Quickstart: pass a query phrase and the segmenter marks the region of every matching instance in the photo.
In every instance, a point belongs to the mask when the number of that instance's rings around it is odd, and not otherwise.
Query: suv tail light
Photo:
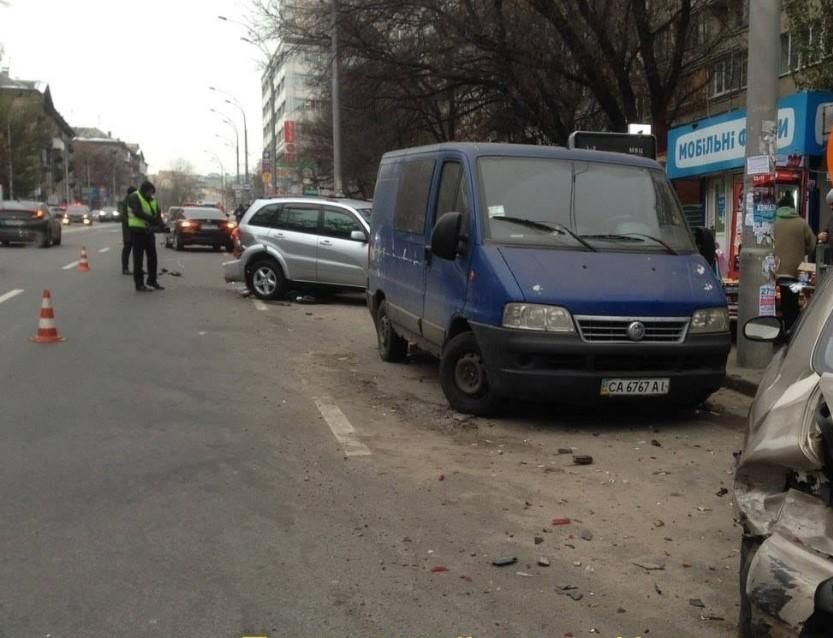
[[[239,258],[242,254],[242,246],[240,240],[240,231],[239,227],[235,227],[232,231],[230,235],[233,243],[233,254],[235,258]]]

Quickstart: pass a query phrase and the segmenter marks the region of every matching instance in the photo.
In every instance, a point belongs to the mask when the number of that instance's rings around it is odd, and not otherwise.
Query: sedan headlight
[[[518,329],[569,334],[575,333],[575,327],[571,314],[563,307],[534,304],[516,303],[510,303],[505,306],[503,316],[503,327]]]
[[[714,308],[698,310],[693,314],[690,327],[690,333],[697,334],[727,332],[729,329],[729,315],[727,307]]]

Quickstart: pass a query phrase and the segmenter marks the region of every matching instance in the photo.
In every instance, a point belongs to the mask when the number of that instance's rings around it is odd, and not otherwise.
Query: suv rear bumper
[[[231,283],[244,281],[244,274],[243,261],[239,259],[228,261],[222,263],[225,281]]]
[[[578,335],[558,335],[522,331],[482,324],[471,324],[485,361],[491,387],[501,396],[534,399],[549,398],[571,402],[591,402],[600,400],[602,380],[606,378],[638,379],[643,378],[669,378],[669,399],[681,402],[698,400],[720,388],[725,376],[725,366],[730,347],[730,334],[688,336],[683,344],[609,344],[584,342]]]

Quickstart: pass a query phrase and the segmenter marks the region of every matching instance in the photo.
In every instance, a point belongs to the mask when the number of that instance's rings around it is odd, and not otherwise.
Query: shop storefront
[[[740,110],[705,119],[672,129],[668,137],[667,173],[681,190],[697,181],[705,218],[705,225],[713,230],[724,257],[722,261],[723,273],[732,279],[737,276],[737,257],[741,248],[743,185],[743,175],[746,147],[746,111]],[[833,92],[801,92],[781,98],[778,103],[777,171],[772,175],[756,176],[756,186],[773,185],[776,199],[790,193],[799,212],[816,231],[829,220],[829,211],[819,209],[819,188],[826,189],[822,124],[823,107],[833,102]]]

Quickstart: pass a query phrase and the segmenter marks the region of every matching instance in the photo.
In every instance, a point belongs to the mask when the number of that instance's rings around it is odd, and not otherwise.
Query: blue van
[[[616,153],[524,145],[451,143],[386,153],[381,162],[375,191],[370,244],[368,302],[376,326],[381,359],[392,362],[406,359],[409,342],[439,358],[442,389],[454,410],[477,415],[493,414],[504,397],[577,402],[643,398],[660,399],[687,406],[698,404],[721,386],[730,345],[728,308],[720,283],[698,250],[675,193],[662,168],[652,160]]]

